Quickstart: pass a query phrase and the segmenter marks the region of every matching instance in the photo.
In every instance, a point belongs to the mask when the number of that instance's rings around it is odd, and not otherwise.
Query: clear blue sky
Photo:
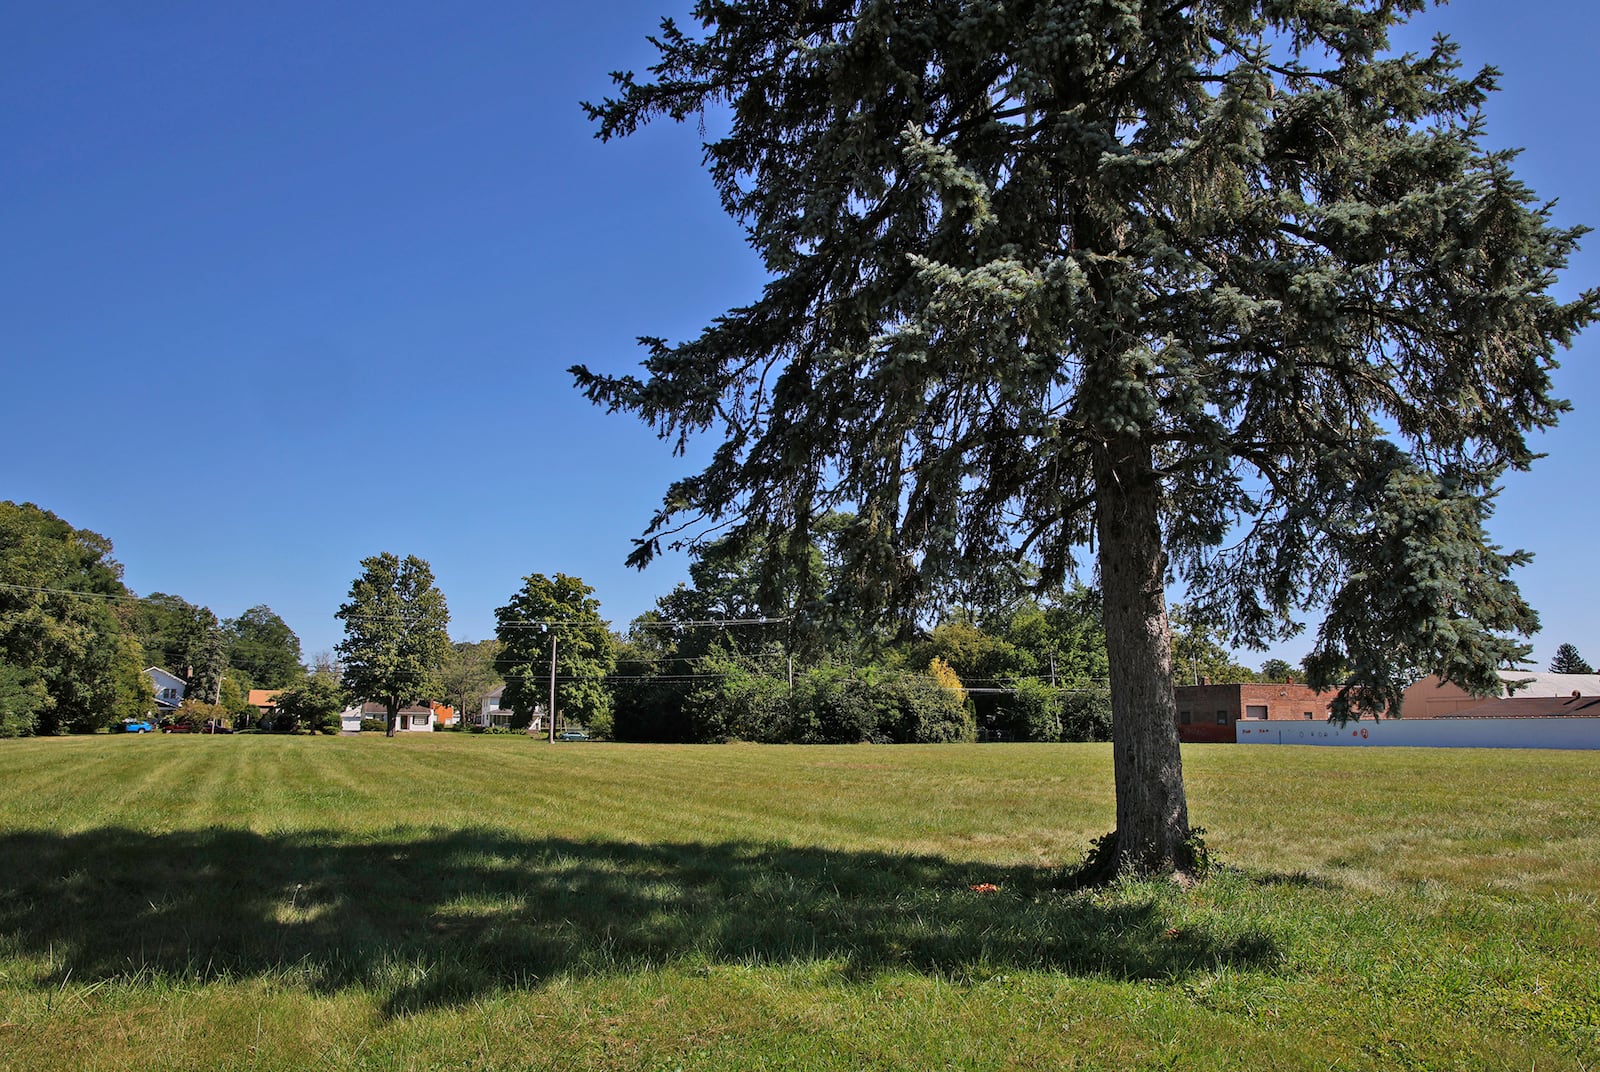
[[[576,361],[619,372],[637,362],[636,335],[682,338],[758,290],[761,272],[701,171],[696,127],[659,125],[621,143],[597,143],[577,104],[607,94],[611,69],[646,67],[655,19],[687,6],[672,0],[619,0],[588,6],[497,3],[62,3],[0,7],[0,408],[0,498],[34,502],[111,538],[136,592],[170,591],[230,617],[259,602],[274,607],[315,653],[340,638],[334,615],[363,556],[386,550],[428,558],[451,605],[456,639],[490,636],[494,611],[530,572],[578,574],[596,588],[606,617],[622,625],[684,575],[681,557],[636,574],[621,563],[668,480],[687,468],[638,423],[586,404],[563,371]],[[1408,46],[1444,29],[1462,43],[1467,63],[1501,66],[1504,90],[1490,105],[1490,143],[1525,147],[1518,173],[1544,197],[1560,197],[1559,220],[1600,224],[1600,123],[1594,101],[1600,13],[1571,0],[1460,0],[1407,31]],[[1600,659],[1591,547],[1600,519],[1592,472],[1600,462],[1598,329],[1565,358],[1556,383],[1578,410],[1540,445],[1552,456],[1510,481],[1492,530],[1502,543],[1538,554],[1518,579],[1546,622],[1534,654],[1541,666],[1563,640]],[[1563,279],[1563,294],[1600,280],[1600,235]],[[1303,638],[1275,652],[1298,660]]]

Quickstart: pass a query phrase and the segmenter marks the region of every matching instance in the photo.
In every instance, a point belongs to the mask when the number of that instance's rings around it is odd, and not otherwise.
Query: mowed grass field
[[[398,738],[110,737],[0,742],[0,1069],[1501,1069],[1600,1068],[1600,753],[1197,746],[1184,751],[1192,812],[1222,868],[1198,887],[1136,882],[1086,894],[1059,890],[1060,871],[1113,823],[1108,746],[648,747],[438,734]]]

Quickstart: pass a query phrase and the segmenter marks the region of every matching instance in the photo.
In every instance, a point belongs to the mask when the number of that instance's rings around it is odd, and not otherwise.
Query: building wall
[[[1180,741],[1188,743],[1238,741],[1238,725],[1265,721],[1326,722],[1330,715],[1330,706],[1336,694],[1332,691],[1320,693],[1302,684],[1253,683],[1249,684],[1232,683],[1176,687],[1175,692]]]

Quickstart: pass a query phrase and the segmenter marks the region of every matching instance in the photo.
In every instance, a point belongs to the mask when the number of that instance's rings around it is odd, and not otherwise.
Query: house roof
[[[270,707],[275,705],[283,689],[250,689],[247,696],[247,701],[250,705],[258,707]]]
[[[483,695],[487,699],[497,700],[501,699],[507,686],[503,684]]]
[[[143,673],[150,675],[160,675],[180,685],[184,685],[184,679],[160,667],[154,666],[144,668]]]
[[[1600,718],[1600,694],[1573,696],[1519,696],[1507,699],[1491,699],[1451,712],[1433,716],[1437,719],[1574,717]],[[1578,675],[1546,675],[1551,676],[1582,676]]]
[[[362,716],[387,716],[387,709],[384,704],[370,701],[363,703],[359,709]],[[410,715],[434,715],[433,709],[425,703],[415,703],[398,709],[397,714]]]

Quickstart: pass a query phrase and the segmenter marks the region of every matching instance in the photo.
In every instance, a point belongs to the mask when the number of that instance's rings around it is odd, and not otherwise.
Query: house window
[[[1314,720],[1314,712],[1310,711],[1306,711],[1304,714],[1304,720]]]
[[[1266,720],[1268,717],[1268,708],[1264,705],[1247,705],[1245,709],[1245,718],[1251,720]]]
[[[1192,720],[1192,714],[1190,710],[1180,710],[1179,719],[1180,724],[1187,725],[1191,724]]]
[[[1217,725],[1225,725],[1229,724],[1229,712],[1226,710],[1217,710]]]

